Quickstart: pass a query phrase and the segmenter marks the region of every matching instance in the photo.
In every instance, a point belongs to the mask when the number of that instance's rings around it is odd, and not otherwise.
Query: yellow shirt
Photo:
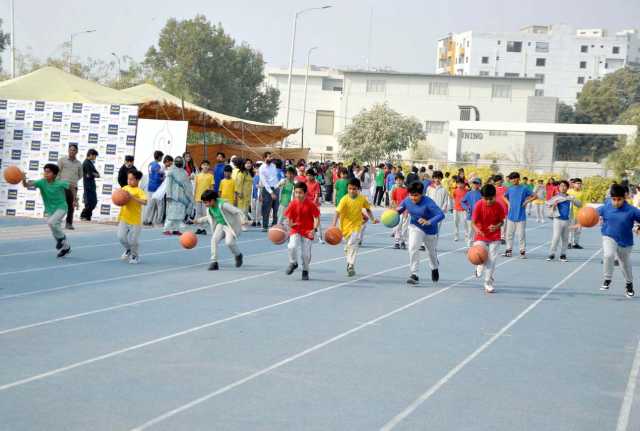
[[[140,225],[142,221],[142,205],[130,198],[129,201],[123,206],[121,208],[118,220],[133,225]],[[128,192],[133,197],[140,199],[146,199],[146,194],[141,188],[128,186],[128,185],[122,188],[122,189]]]
[[[232,204],[235,202],[235,182],[231,179],[223,179],[220,183],[219,192],[219,196],[227,201]]]
[[[583,190],[579,191],[577,191],[573,189],[567,191],[567,194],[572,196],[576,199],[580,201],[580,206],[573,204],[572,205],[572,211],[571,215],[573,219],[576,219],[579,209],[587,203],[584,200],[584,196],[585,192]]]
[[[201,197],[204,191],[208,190],[213,188],[214,180],[214,176],[210,173],[201,173],[196,175],[195,182],[195,202],[201,202]]]
[[[362,210],[371,208],[368,201],[364,196],[360,194],[355,198],[351,198],[347,193],[340,201],[336,210],[340,216],[340,227],[344,237],[348,237],[353,233],[359,232],[363,223],[363,217]]]

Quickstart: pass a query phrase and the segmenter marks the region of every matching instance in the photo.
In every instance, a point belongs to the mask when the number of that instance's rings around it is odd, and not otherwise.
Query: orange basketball
[[[21,182],[23,178],[23,174],[21,170],[15,165],[11,165],[4,169],[4,177],[5,181],[11,184],[17,184]]]
[[[182,247],[186,249],[190,249],[194,248],[197,244],[198,240],[196,236],[193,232],[189,231],[188,231],[186,232],[185,232],[180,236],[179,241]]]
[[[577,214],[577,220],[580,225],[588,228],[596,226],[599,222],[600,217],[596,209],[592,207],[587,206],[580,209]]]
[[[119,206],[123,206],[124,205],[129,201],[130,197],[130,196],[127,192],[122,189],[117,189],[113,191],[112,196],[112,201],[115,205]]]
[[[476,265],[482,265],[487,261],[488,257],[488,250],[482,245],[475,245],[470,247],[467,253],[467,256],[471,264]]]
[[[288,237],[288,232],[284,226],[280,224],[276,224],[269,229],[268,233],[268,237],[271,242],[277,245],[280,245],[286,242]]]
[[[329,227],[325,232],[324,239],[328,244],[333,245],[337,245],[341,243],[343,238],[342,232],[341,232],[339,228],[335,227]]]

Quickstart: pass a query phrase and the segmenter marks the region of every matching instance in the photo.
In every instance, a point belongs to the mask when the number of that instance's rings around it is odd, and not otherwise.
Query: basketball
[[[396,210],[392,209],[386,209],[382,214],[380,219],[383,224],[388,228],[392,228],[396,227],[399,223],[400,219],[400,215]]]
[[[488,250],[484,246],[480,245],[475,245],[470,247],[467,253],[467,256],[471,264],[476,265],[482,265],[487,261],[488,257]]]
[[[342,233],[340,229],[336,227],[329,227],[325,232],[324,238],[326,243],[330,244],[331,245],[337,245],[341,243],[343,238],[343,237]]]
[[[16,166],[12,165],[13,166],[8,166],[4,171],[4,177],[5,181],[11,184],[17,184],[21,182],[23,178],[23,174],[21,170]]]
[[[122,189],[117,189],[113,191],[112,196],[112,201],[115,205],[119,206],[123,206],[124,205],[129,201],[130,197],[130,196],[127,192]]]
[[[596,226],[599,222],[600,217],[596,209],[592,207],[583,207],[578,211],[577,216],[577,220],[580,225],[588,228]]]
[[[284,226],[280,224],[276,224],[269,229],[268,233],[268,237],[271,242],[277,245],[280,245],[286,242],[288,237],[288,232]]]
[[[197,244],[198,240],[196,236],[193,232],[189,231],[188,231],[186,232],[185,232],[180,236],[179,241],[181,246],[186,249],[190,249],[194,248]]]

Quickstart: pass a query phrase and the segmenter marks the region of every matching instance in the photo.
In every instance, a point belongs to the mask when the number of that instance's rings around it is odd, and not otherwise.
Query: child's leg
[[[278,221],[279,224],[285,224],[286,218],[284,215],[284,213],[286,209],[284,206],[280,206]]]
[[[561,223],[561,255],[566,255],[567,249],[568,249],[569,229],[569,220],[559,220]]]
[[[632,272],[632,268],[630,260],[630,256],[633,248],[632,246],[628,247],[623,247],[617,246],[617,253],[618,259],[620,263],[620,268],[622,272],[625,279],[626,283],[632,283],[633,281]]]
[[[543,222],[544,220],[544,206],[541,204],[536,204],[536,217],[538,222]]]
[[[410,222],[410,220],[408,214],[405,214],[405,216],[402,220],[401,239],[402,243],[407,243],[408,241],[408,229]]]
[[[494,276],[496,267],[496,263],[498,255],[499,241],[494,241],[488,244],[488,259],[485,265],[485,284],[493,287],[494,281]]]
[[[239,247],[238,249],[236,238],[233,232],[229,226],[224,226],[223,228],[225,244],[230,250],[234,256],[238,256],[240,253]]]
[[[131,255],[135,257],[139,255],[139,237],[141,233],[142,226],[140,224],[136,225],[128,225],[129,232],[128,237],[129,248],[131,251]]]
[[[431,270],[438,269],[439,264],[437,256],[437,248],[436,250],[437,242],[437,235],[423,235],[423,242],[428,253],[429,265]]]
[[[345,246],[346,260],[348,265],[355,265],[356,258],[360,240],[361,240],[361,232],[353,232],[349,237]]]
[[[454,210],[454,224],[455,228],[454,229],[454,239],[456,242],[459,238],[459,235],[462,225],[464,219],[459,216],[464,213],[461,212],[456,210],[455,212]]]
[[[117,236],[119,241],[125,250],[130,252],[131,250],[131,246],[128,239],[129,233],[129,225],[123,221],[120,221],[118,225],[118,231]]]
[[[216,225],[212,233],[211,242],[211,262],[218,262],[218,243],[223,239],[224,235],[223,225],[217,224]]]
[[[298,258],[298,249],[300,245],[302,238],[300,234],[294,234],[290,236],[288,246],[288,250],[289,260],[290,264],[297,264]]]
[[[54,213],[47,218],[47,223],[51,231],[53,236],[57,241],[61,243],[62,249],[66,249],[70,248],[64,232],[62,229],[62,222],[66,217],[66,211],[61,209],[54,211]]]
[[[413,275],[417,275],[419,270],[420,250],[420,245],[424,243],[424,237],[425,235],[422,230],[413,225],[410,225],[408,231],[408,246],[410,265],[410,273]]]
[[[519,250],[522,252],[526,250],[526,221],[516,222],[516,233],[518,237],[519,243]]]
[[[301,240],[301,247],[302,267],[303,271],[308,271],[310,266],[311,258],[311,253],[312,245],[313,241],[307,238],[302,238],[304,237],[299,236]]]
[[[477,265],[477,273],[480,274],[486,269],[488,264],[488,260],[483,264]],[[488,244],[483,241],[474,241],[472,245],[475,246],[481,246],[488,250],[489,250]]]
[[[513,239],[516,228],[516,223],[510,220],[507,220],[506,227],[506,233],[504,237],[506,240],[506,249],[508,250],[512,250],[513,246]]]
[[[602,236],[603,256],[603,280],[612,280],[614,267],[614,260],[615,260],[618,247],[616,242],[611,238],[607,236]]]
[[[554,255],[560,242],[561,238],[561,220],[557,218],[553,218],[553,231],[551,244],[549,253],[550,255]]]
[[[318,241],[322,243],[324,240],[323,235],[323,231],[321,226],[321,222],[320,221],[317,228],[318,236]]]
[[[466,236],[468,248],[472,246],[474,241],[473,238],[473,234],[472,221],[470,220],[466,220]]]

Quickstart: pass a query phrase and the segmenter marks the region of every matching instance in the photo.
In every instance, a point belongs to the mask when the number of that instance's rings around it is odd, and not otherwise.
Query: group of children
[[[459,240],[459,232],[463,229],[467,246],[480,245],[488,250],[488,259],[474,271],[479,278],[484,272],[484,288],[487,293],[494,293],[494,275],[499,246],[506,242],[505,258],[513,256],[514,236],[519,240],[519,256],[526,259],[526,222],[528,205],[542,197],[521,183],[519,173],[513,172],[508,176],[510,187],[502,187],[502,178],[494,178],[493,184],[482,185],[480,178],[473,178],[469,184],[459,177],[453,195],[454,203],[455,241]],[[390,201],[400,215],[400,220],[393,233],[396,248],[408,248],[410,272],[406,283],[413,285],[419,283],[418,270],[421,250],[427,250],[432,282],[440,279],[437,249],[439,229],[449,205],[448,194],[442,191],[442,173],[436,170],[428,187],[421,181],[415,181],[405,186],[403,173],[396,174]],[[289,230],[287,274],[292,274],[299,266],[299,255],[302,263],[302,280],[308,280],[312,243],[320,229],[320,197],[313,169],[307,171],[305,179],[292,168],[287,171],[280,188],[283,193],[283,222]],[[604,276],[601,290],[608,290],[611,284],[614,261],[619,261],[626,284],[627,297],[634,297],[630,259],[633,242],[633,232],[640,220],[640,210],[627,202],[628,190],[615,183],[610,189],[610,196],[598,210],[602,223]],[[243,264],[243,256],[236,243],[243,228],[244,214],[237,206],[237,195],[227,196],[222,182],[217,192],[208,186],[201,191],[196,224],[200,226],[208,223],[212,232],[210,270],[218,270],[218,244],[223,240],[235,257],[236,268]],[[347,185],[345,195],[341,184],[336,184],[336,208],[331,227],[340,227],[345,243],[346,272],[349,277],[356,275],[355,262],[367,222],[378,223],[367,198],[362,194],[360,180],[342,178]],[[585,204],[580,179],[570,182],[562,180],[550,198],[546,190],[545,202],[553,222],[553,233],[548,260],[554,260],[557,252],[561,261],[567,261],[567,248],[579,248],[579,227],[576,222],[577,210]],[[46,164],[42,179],[30,181],[23,175],[23,186],[39,188],[48,217],[47,222],[55,240],[59,258],[66,255],[72,250],[61,225],[68,210],[64,191],[69,187],[68,182],[57,179],[59,168],[54,164]],[[122,189],[130,195],[119,215],[118,238],[124,249],[122,258],[133,264],[139,263],[139,239],[142,223],[142,208],[147,202],[146,193],[138,186],[143,174],[132,167],[127,174],[127,184]],[[229,180],[229,171],[225,169],[224,179]],[[208,173],[203,163],[201,172]]]

